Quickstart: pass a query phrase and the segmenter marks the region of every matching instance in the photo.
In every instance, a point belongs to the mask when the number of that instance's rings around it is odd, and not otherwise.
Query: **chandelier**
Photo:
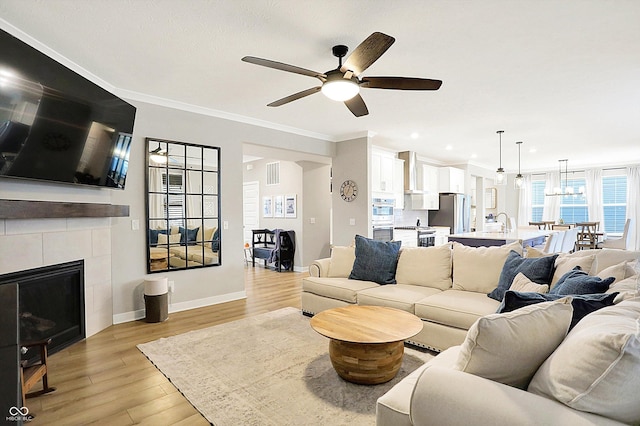
[[[545,196],[573,196],[575,197],[584,195],[585,191],[583,185],[576,189],[572,186],[569,186],[568,179],[568,159],[559,160],[559,177],[560,187],[555,187],[551,190],[545,189]],[[564,162],[564,172],[561,170]],[[563,179],[563,173],[564,175],[564,182]]]

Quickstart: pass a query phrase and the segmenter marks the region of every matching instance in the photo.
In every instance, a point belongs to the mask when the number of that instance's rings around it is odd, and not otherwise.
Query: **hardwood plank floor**
[[[279,273],[259,267],[247,266],[245,270],[245,287],[247,299],[176,313],[171,313],[168,320],[162,323],[149,323],[138,321],[115,325],[50,357],[49,384],[57,388],[55,392],[27,400],[27,406],[36,417],[30,424],[37,425],[124,425],[139,424],[162,425],[204,425],[209,424],[176,389],[147,359],[135,346],[138,344],[256,315],[286,307],[300,308],[301,282],[306,273],[285,272]]]

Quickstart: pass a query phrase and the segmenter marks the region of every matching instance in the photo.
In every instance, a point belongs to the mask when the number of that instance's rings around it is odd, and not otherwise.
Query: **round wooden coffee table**
[[[386,382],[395,377],[401,366],[404,350],[404,340],[418,334],[423,328],[422,321],[413,314],[393,308],[374,306],[359,306],[355,305],[322,311],[311,319],[311,327],[323,336],[330,338],[329,353],[332,364],[339,376],[348,381],[360,384],[378,384]]]

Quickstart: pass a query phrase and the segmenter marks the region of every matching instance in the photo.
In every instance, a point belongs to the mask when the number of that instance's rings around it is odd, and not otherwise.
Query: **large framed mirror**
[[[220,198],[220,148],[204,146],[174,141],[146,138],[147,166],[146,186],[147,200],[147,269],[149,273],[172,271],[221,265]]]

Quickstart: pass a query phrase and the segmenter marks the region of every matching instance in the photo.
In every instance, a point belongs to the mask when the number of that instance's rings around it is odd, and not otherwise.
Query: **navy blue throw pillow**
[[[512,250],[509,254],[503,267],[499,280],[498,286],[487,296],[498,301],[502,301],[505,293],[510,287],[515,277],[518,273],[522,273],[530,280],[538,284],[548,284],[551,280],[553,276],[555,261],[558,255],[536,258],[524,258],[518,253]]]
[[[567,279],[579,276],[588,276],[588,273],[582,270],[580,266],[576,266],[571,270],[567,272],[563,275],[560,278],[556,283],[553,288],[555,288],[560,284],[561,284]],[[550,291],[551,294],[554,291]]]
[[[199,227],[192,229],[186,229],[182,227],[179,227],[179,232],[181,236],[180,241],[181,246],[190,245],[195,245],[196,243],[197,235]]]
[[[618,293],[612,293],[570,295],[573,309],[572,321],[569,329],[573,328],[580,320],[590,313],[607,306],[614,305],[614,300]],[[510,312],[523,307],[543,302],[557,300],[568,296],[553,294],[544,294],[529,292],[525,292],[507,291],[497,313]]]
[[[372,281],[382,285],[396,283],[395,276],[401,241],[393,242],[386,242],[374,240],[356,234],[355,241],[356,245],[355,252],[356,257],[349,279]]]
[[[565,279],[557,284],[550,290],[549,294],[565,295],[590,294],[604,293],[615,280],[615,277],[610,277],[603,279],[596,276],[582,275],[576,274]]]
[[[216,230],[213,235],[212,240],[212,247],[211,245],[212,251],[216,252],[219,251],[220,247],[219,229],[216,229]]]
[[[156,247],[158,243],[158,235],[159,231],[157,230],[150,229],[149,232],[149,245],[152,247]]]

